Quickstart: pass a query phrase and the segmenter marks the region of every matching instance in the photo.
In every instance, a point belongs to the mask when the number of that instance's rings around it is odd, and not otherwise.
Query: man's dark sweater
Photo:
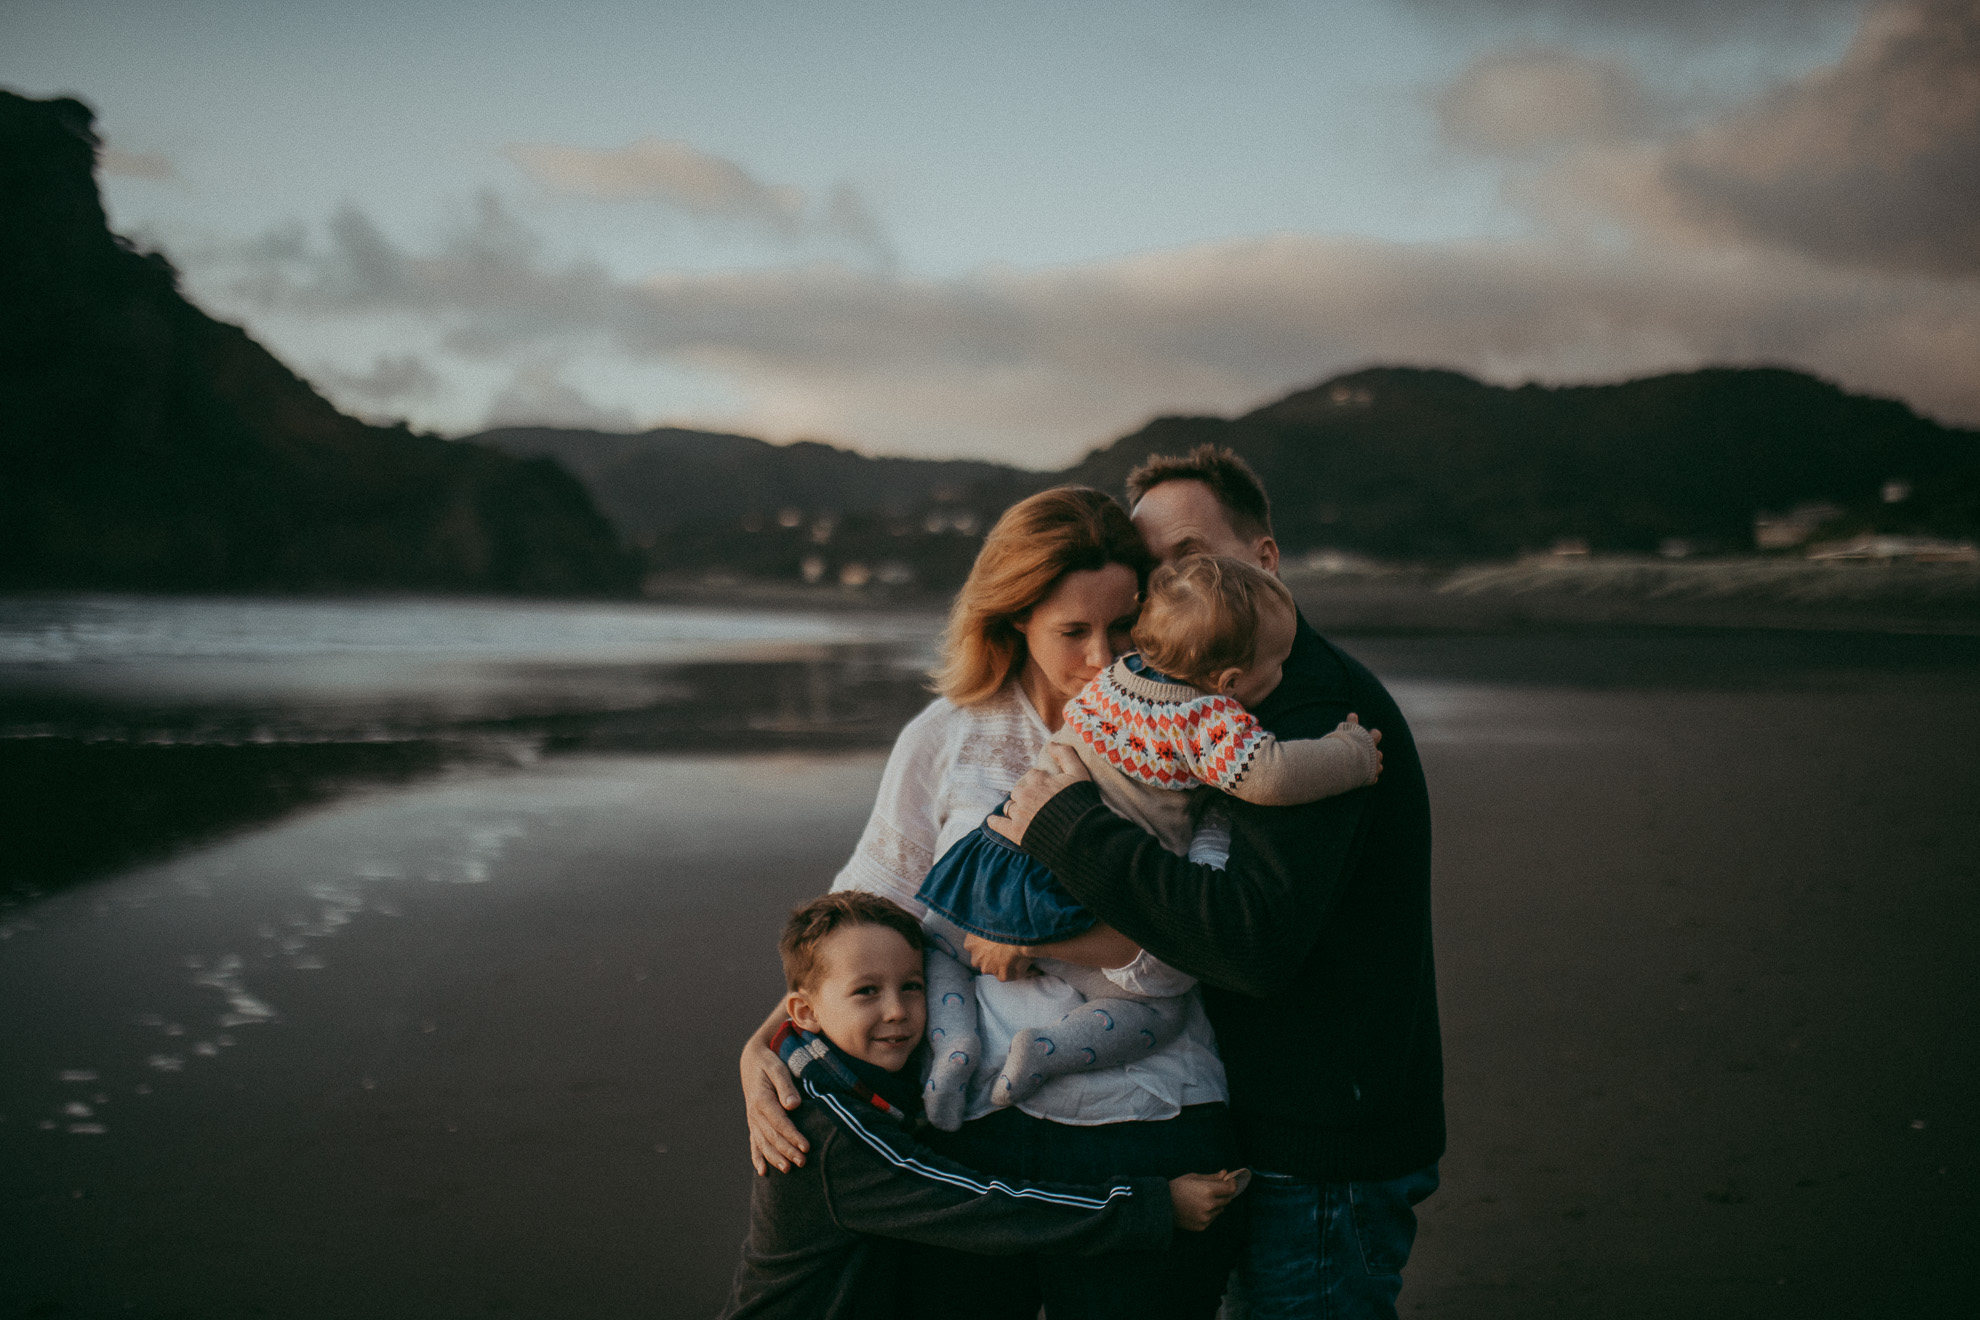
[[[790,1115],[810,1146],[804,1165],[758,1177],[752,1189],[749,1233],[724,1317],[773,1317],[791,1320],[879,1320],[895,1316],[896,1242],[919,1242],[989,1256],[1038,1252],[1068,1255],[1164,1250],[1172,1237],[1172,1204],[1166,1178],[1124,1178],[1109,1186],[1079,1186],[992,1179],[949,1161],[916,1142],[899,1111],[912,1109],[919,1070],[891,1076],[835,1050],[833,1057],[853,1075],[854,1087],[841,1086],[825,1069],[806,1067],[796,1080],[805,1101]],[[967,1291],[973,1280],[957,1278],[956,1289]],[[888,1109],[873,1104],[875,1093],[890,1102]]]
[[[1099,917],[1168,963],[1200,979],[1229,1079],[1232,1109],[1248,1159],[1262,1169],[1332,1182],[1400,1177],[1437,1161],[1445,1147],[1441,1052],[1431,938],[1431,817],[1422,768],[1407,723],[1383,686],[1367,669],[1322,639],[1302,617],[1280,686],[1253,714],[1280,739],[1324,737],[1351,711],[1381,734],[1384,769],[1377,785],[1298,807],[1264,808],[1229,799],[1233,842],[1227,871],[1190,863],[1103,806],[1096,787],[1084,781],[1056,794],[1029,823],[1023,846]]]

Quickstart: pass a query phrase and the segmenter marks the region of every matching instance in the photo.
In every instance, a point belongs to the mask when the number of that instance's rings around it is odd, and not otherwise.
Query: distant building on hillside
[[[1754,516],[1754,537],[1756,548],[1763,550],[1789,549],[1807,543],[1823,525],[1842,516],[1846,511],[1839,506],[1828,503],[1810,503],[1797,506],[1784,516],[1761,511]]]

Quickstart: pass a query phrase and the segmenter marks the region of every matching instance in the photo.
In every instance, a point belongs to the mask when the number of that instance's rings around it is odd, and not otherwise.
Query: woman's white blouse
[[[978,826],[1032,765],[1051,734],[1016,684],[1010,682],[995,697],[965,708],[939,697],[904,728],[890,755],[871,817],[855,851],[832,885],[833,890],[856,888],[890,898],[920,918],[927,910],[914,896],[930,867],[945,850]],[[1226,1078],[1194,981],[1145,952],[1132,963],[1106,973],[1125,988],[1144,994],[1187,994],[1185,1026],[1179,1037],[1138,1064],[1056,1078],[1018,1107],[1037,1117],[1074,1125],[1173,1118],[1184,1105],[1227,1100]],[[1053,1025],[1084,1000],[1056,976],[1043,975],[1006,983],[985,974],[977,981],[985,1059],[1001,1061],[1017,1031]],[[966,1115],[970,1120],[992,1112],[987,1089],[995,1073],[974,1082]]]

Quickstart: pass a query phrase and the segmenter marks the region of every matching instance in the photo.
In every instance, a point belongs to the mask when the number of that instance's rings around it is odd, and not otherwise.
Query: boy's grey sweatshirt
[[[1165,1249],[1171,1238],[1172,1210],[1166,1178],[1130,1177],[1110,1186],[1077,1186],[992,1179],[956,1164],[918,1144],[904,1125],[850,1092],[835,1089],[809,1069],[797,1081],[805,1102],[790,1115],[810,1145],[806,1163],[786,1173],[768,1172],[753,1185],[749,1233],[728,1304],[720,1316],[804,1320],[874,1320],[893,1316],[897,1253],[901,1240],[950,1247],[986,1256],[1040,1253],[1075,1255]]]

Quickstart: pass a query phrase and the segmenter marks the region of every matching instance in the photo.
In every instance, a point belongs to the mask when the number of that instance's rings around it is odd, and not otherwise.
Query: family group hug
[[[862,838],[830,890],[790,915],[780,945],[788,993],[743,1049],[741,1069],[757,1182],[727,1316],[1050,1320],[1393,1317],[1421,1201],[1436,1188],[1445,1141],[1441,1051],[1432,954],[1430,807],[1409,726],[1378,679],[1310,627],[1281,581],[1266,491],[1236,454],[1206,445],[1184,456],[1153,457],[1129,477],[1127,506],[1092,488],[1058,487],[1014,505],[991,530],[952,610],[934,686],[940,695],[899,734]]]

